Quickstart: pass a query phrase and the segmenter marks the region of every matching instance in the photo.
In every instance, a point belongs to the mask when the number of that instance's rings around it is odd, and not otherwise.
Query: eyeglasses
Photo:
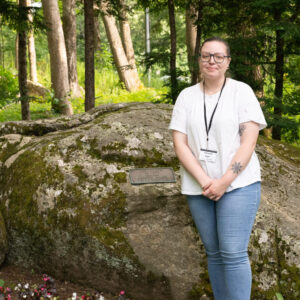
[[[202,62],[209,62],[212,56],[214,60],[214,62],[219,64],[223,62],[225,58],[229,58],[231,56],[225,56],[224,54],[220,53],[212,53],[214,54],[210,53],[204,52],[200,54],[200,58]]]

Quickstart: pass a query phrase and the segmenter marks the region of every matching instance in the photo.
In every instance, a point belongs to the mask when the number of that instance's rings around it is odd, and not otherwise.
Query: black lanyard
[[[211,117],[209,124],[209,128],[207,125],[207,116],[206,112],[205,95],[205,83],[203,80],[203,90],[204,108],[204,117],[206,130],[207,136],[207,147],[208,149],[209,133],[210,129],[211,129],[213,118],[219,102],[221,96],[226,82],[226,77],[225,79],[222,87],[216,104],[212,114]]]

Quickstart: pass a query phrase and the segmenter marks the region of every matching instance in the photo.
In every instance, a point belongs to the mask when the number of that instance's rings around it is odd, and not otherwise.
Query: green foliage
[[[36,29],[45,29],[45,27],[42,15],[40,9],[35,7],[21,7],[15,2],[8,0],[1,0],[0,4],[0,8],[1,22],[7,24],[12,28],[16,29],[18,32],[27,31],[33,28]],[[34,22],[28,22],[28,15],[30,14],[34,16]]]
[[[265,98],[267,97],[261,99],[263,103],[262,108],[264,112],[268,126],[271,127],[275,125],[279,125],[282,130],[283,140],[289,143],[299,143],[299,136],[300,132],[299,128],[300,118],[296,115],[299,114],[299,103],[293,103],[293,101],[297,101],[297,98],[293,98],[290,94],[290,97],[284,97],[284,103],[281,107],[283,111],[283,115],[279,118],[278,115],[274,114],[273,110],[274,104],[274,98]],[[294,99],[290,103],[288,102],[290,99]]]
[[[299,17],[299,1],[293,0],[222,0],[218,1],[202,0],[203,9],[200,27],[201,31],[201,41],[208,37],[215,35],[223,37],[228,40],[231,47],[232,61],[230,67],[231,77],[246,82],[257,92],[265,95],[264,104],[269,126],[280,125],[283,140],[293,143],[299,136],[299,119],[297,115],[299,108],[296,103],[300,94],[296,92],[299,87],[300,79],[298,70],[300,61],[298,50],[300,42]],[[170,74],[170,32],[167,2],[163,0],[127,0],[126,4],[128,11],[128,16],[138,69],[141,74],[151,68],[151,81],[149,85],[146,74],[141,75],[145,85],[151,87],[158,88],[157,95],[152,98],[153,91],[142,91],[128,95],[118,77],[103,23],[99,17],[99,26],[101,38],[101,50],[96,52],[95,57],[96,79],[96,104],[108,102],[139,101],[147,100],[170,103],[170,82],[167,78]],[[10,28],[21,29],[20,15],[28,12],[19,10],[13,1],[3,0],[0,5],[0,10],[2,25],[2,38],[0,48],[2,54],[1,63],[6,68],[12,68],[14,64],[15,40],[16,32]],[[187,58],[185,21],[185,9],[192,4],[198,9],[199,0],[175,0],[176,6],[177,68],[178,89],[176,95],[189,84],[189,74]],[[276,50],[276,30],[281,30],[284,38],[284,65],[283,118],[274,115],[274,97]],[[40,83],[49,88],[51,84],[50,73],[50,66],[46,35],[44,31],[37,31],[35,35],[38,75]],[[84,28],[83,3],[77,0],[76,12],[77,22],[77,51],[79,84],[84,88]],[[151,51],[150,55],[145,55],[145,7],[150,7],[151,31]],[[119,0],[111,0],[111,12],[119,22]],[[75,112],[82,112],[84,98],[72,100]],[[42,17],[42,9],[31,10],[35,15],[35,20]],[[280,12],[280,21],[276,21],[274,16]]]
[[[281,126],[282,140],[289,143],[294,143],[299,145],[300,129],[299,122],[300,124],[300,90],[293,82],[289,80],[289,75],[287,74],[284,79],[284,93],[282,99],[282,104],[278,104],[278,103],[273,95],[274,91],[274,83],[267,81],[265,85],[265,97],[260,99],[265,116],[269,127],[276,125]],[[282,111],[282,116],[278,118],[278,115],[274,114],[274,106],[276,102],[276,107],[279,106]]]
[[[284,300],[283,296],[279,293],[276,293],[276,296],[277,300]]]
[[[10,71],[6,70],[1,66],[0,67],[0,108],[4,107],[6,105],[15,101],[19,90],[18,87],[18,81],[17,79]]]
[[[1,64],[3,68],[8,69],[10,70],[14,68],[15,60],[15,46],[16,32],[8,27],[0,24],[0,34],[1,38],[0,43],[0,60],[1,58],[0,64]]]
[[[286,76],[289,81],[294,83],[295,85],[299,87],[300,85],[300,74],[299,70],[300,62],[300,56],[298,55],[290,55],[287,61],[286,68],[287,76]]]

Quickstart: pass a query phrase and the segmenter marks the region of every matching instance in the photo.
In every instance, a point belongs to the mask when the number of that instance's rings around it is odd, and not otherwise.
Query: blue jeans
[[[260,201],[260,181],[249,185],[226,193],[216,202],[201,195],[188,195],[187,198],[191,213],[205,248],[207,257],[209,275],[215,300],[250,300],[252,278],[251,269],[247,249],[252,228],[259,205]]]

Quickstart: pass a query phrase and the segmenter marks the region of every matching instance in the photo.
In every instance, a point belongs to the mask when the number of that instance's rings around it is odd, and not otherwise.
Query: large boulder
[[[0,211],[4,217],[9,247],[7,262],[41,270],[59,278],[68,279],[106,291],[115,292],[125,288],[133,299],[197,299],[204,294],[211,298],[203,248],[190,216],[185,199],[180,193],[179,166],[172,147],[171,134],[167,129],[172,109],[171,105],[140,103],[101,106],[85,114],[57,119],[32,122],[9,122],[0,126]],[[285,297],[299,295],[299,238],[300,232],[298,196],[299,192],[299,152],[288,146],[261,138],[257,147],[263,169],[263,188],[262,203],[253,232],[250,249],[254,279],[253,299],[267,299],[277,291],[282,293]],[[131,168],[166,167],[174,168],[177,183],[136,185],[130,185],[128,173]]]
[[[2,216],[1,211],[0,213],[0,267],[3,262],[4,262],[5,258],[5,256],[8,250],[8,246],[6,230],[3,217]]]

